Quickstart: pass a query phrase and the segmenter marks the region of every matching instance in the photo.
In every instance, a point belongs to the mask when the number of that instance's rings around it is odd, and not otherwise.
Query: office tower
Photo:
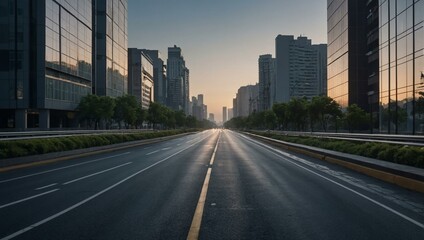
[[[127,54],[128,48],[128,26],[127,13],[128,11],[127,0],[115,0],[111,1],[99,0],[94,0],[95,18],[93,24],[95,31],[95,52],[93,58],[95,62],[95,73],[94,92],[96,95],[116,97],[124,95],[128,93],[128,58]],[[71,1],[80,3],[84,1]]]
[[[223,118],[223,122],[224,124],[227,120],[227,107],[223,107],[223,116],[222,114]]]
[[[0,81],[2,85],[0,92],[0,128],[14,128],[18,129],[37,128],[45,129],[49,128],[78,127],[78,122],[76,109],[81,98],[91,93],[112,96],[119,96],[127,93],[127,20],[127,0],[107,1],[57,1],[49,0],[41,1],[0,1],[0,9],[8,9],[4,14],[0,14],[0,25],[5,27],[2,32],[0,43]]]
[[[345,108],[349,105],[356,104],[364,109],[368,109],[368,99],[367,94],[368,90],[367,53],[367,20],[368,10],[366,5],[366,1],[346,0],[327,0],[327,7],[328,53],[328,96],[334,99]]]
[[[150,103],[154,101],[154,83],[153,74],[154,76],[153,67],[153,62],[147,54],[142,50],[134,48],[128,48],[128,65],[129,63],[128,72],[128,93],[136,97],[137,101],[143,109],[148,109],[150,104]]]
[[[236,117],[238,117],[238,113],[237,108],[238,110],[237,102],[237,94],[236,92],[236,97],[234,98],[233,99],[233,115],[234,119]]]
[[[316,50],[318,54],[317,75],[318,73],[318,95],[323,96],[327,96],[327,74],[328,76],[327,69],[327,44],[314,44],[316,45],[312,45],[312,48]]]
[[[185,65],[185,61],[182,55],[181,48],[174,45],[174,47],[169,47],[168,50],[167,71],[168,87],[168,106],[175,110],[182,110],[188,113],[189,93],[189,69]]]
[[[203,94],[199,94],[197,98],[193,96],[192,99],[192,113],[194,117],[198,120],[208,119],[207,118],[207,107],[204,103],[203,105]]]
[[[293,97],[305,97],[309,99],[320,94],[320,84],[325,76],[322,73],[326,71],[319,67],[323,68],[327,65],[320,62],[326,59],[320,56],[321,51],[319,46],[318,48],[311,44],[311,40],[306,37],[301,36],[296,39],[292,36],[286,35],[278,35],[276,38],[276,79],[275,98],[272,102],[288,102]],[[323,43],[321,47],[326,47]]]
[[[213,113],[209,113],[209,116],[208,120],[212,122],[215,122],[214,114]]]
[[[258,84],[254,85],[243,86],[239,88],[237,94],[236,98],[235,103],[237,110],[237,117],[246,117],[255,112],[257,112],[258,106],[258,101],[257,101],[259,93],[259,85]],[[233,101],[233,105],[234,107],[234,103]]]
[[[228,111],[228,119],[226,120],[231,120],[233,117],[233,108],[229,108]]]
[[[262,111],[269,110],[272,106],[275,96],[276,91],[275,84],[276,77],[275,60],[271,54],[268,54],[259,56],[258,64],[259,70],[259,96],[258,111]]]
[[[157,50],[147,50],[143,49],[143,53],[144,52],[152,59],[153,63],[153,67],[154,87],[154,101],[163,105],[166,105],[167,93],[167,87],[166,70],[166,66],[160,52]]]
[[[419,93],[424,91],[424,76],[422,72],[424,68],[424,60],[423,53],[424,45],[422,40],[424,35],[423,25],[424,15],[424,1],[404,1],[372,0],[366,1],[331,0],[327,1],[328,11],[328,94],[344,106],[356,104],[371,113],[372,129],[378,129],[383,133],[395,133],[414,134],[424,132],[424,112],[421,104],[424,100],[424,96]]]
[[[379,8],[379,19],[378,23],[379,31],[379,86],[380,90],[379,94],[380,104],[380,131],[386,133],[392,133],[415,134],[424,132],[424,55],[424,26],[423,22],[424,18],[424,0],[414,1],[393,1],[382,0],[370,2]]]
[[[73,127],[77,125],[75,110],[81,98],[92,92],[92,83],[94,79],[92,72],[93,33],[92,26],[92,1],[71,1],[64,4],[52,0],[40,1],[15,1],[0,1],[0,9],[5,10],[0,16],[0,25],[3,26],[0,43],[0,81],[2,85],[0,89],[0,128],[14,128],[18,129],[37,128],[47,129],[48,128]]]

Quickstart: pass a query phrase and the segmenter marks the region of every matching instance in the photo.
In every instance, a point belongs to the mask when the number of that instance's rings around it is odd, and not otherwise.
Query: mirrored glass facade
[[[379,38],[380,80],[380,128],[381,132],[392,133],[401,133],[412,134],[424,132],[424,77],[423,73],[424,69],[424,26],[423,22],[424,18],[424,0],[379,0],[379,30],[380,34]]]
[[[348,0],[327,0],[327,27],[328,35],[327,66],[328,68],[327,95],[334,99],[344,107],[355,103],[364,109],[368,109],[367,92],[366,57],[367,41],[366,37],[367,15],[367,10],[365,1]]]
[[[103,1],[96,1],[97,30],[96,28],[97,44],[96,71],[97,76],[96,89],[95,93],[99,95],[105,95],[114,97],[123,95],[128,93],[128,55],[127,51],[128,47],[128,34],[127,30],[128,26],[127,10],[127,0],[107,0]]]
[[[74,110],[82,96],[91,93],[92,81],[92,32],[91,28],[92,24],[92,5],[91,1],[64,1],[45,0],[45,64],[45,95],[47,108],[52,108]]]
[[[348,29],[348,0],[343,1],[327,1],[327,12],[328,46],[328,83],[327,81],[328,90],[327,95],[331,97],[344,107],[346,107],[348,103]]]

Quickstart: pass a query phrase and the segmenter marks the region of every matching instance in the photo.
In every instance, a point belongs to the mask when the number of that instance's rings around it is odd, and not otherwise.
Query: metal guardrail
[[[71,136],[76,135],[91,135],[110,134],[114,133],[123,134],[127,134],[140,132],[144,132],[153,131],[153,129],[118,129],[114,130],[70,130],[48,131],[36,131],[14,132],[0,132],[0,141],[11,140],[33,139],[40,138],[63,137]]]
[[[343,140],[358,141],[373,142],[377,142],[395,144],[424,147],[424,136],[420,135],[401,135],[379,134],[371,134],[349,133],[338,133],[316,132],[304,132],[282,131],[268,131],[275,134],[291,136],[305,136],[321,138],[338,139]]]

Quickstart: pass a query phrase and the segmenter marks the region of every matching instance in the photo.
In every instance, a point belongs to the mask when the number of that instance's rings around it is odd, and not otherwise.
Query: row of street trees
[[[117,127],[118,128],[141,128],[147,125],[155,129],[193,128],[210,128],[214,127],[214,124],[206,120],[200,121],[192,116],[186,116],[183,111],[175,111],[158,103],[151,103],[148,110],[142,109],[140,104],[138,104],[136,98],[130,95],[125,95],[120,97],[114,98],[107,96],[87,95],[81,99],[77,110],[78,110],[79,121],[88,127],[96,129],[103,128],[108,129]]]
[[[346,108],[343,112],[341,107],[336,101],[329,97],[325,96],[316,96],[309,101],[305,98],[293,98],[287,103],[277,103],[273,105],[272,110],[263,111],[259,113],[255,112],[247,117],[236,117],[225,123],[225,127],[229,128],[246,129],[274,129],[304,131],[324,131],[333,130],[337,131],[343,127],[351,132],[369,129],[370,123],[370,116],[361,108],[354,104]]]

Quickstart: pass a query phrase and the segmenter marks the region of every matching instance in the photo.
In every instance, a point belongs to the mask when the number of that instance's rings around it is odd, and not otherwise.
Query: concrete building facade
[[[275,58],[272,58],[272,54],[267,54],[259,56],[258,64],[259,72],[259,97],[258,110],[263,111],[271,109],[273,103],[276,95],[276,73]]]
[[[152,59],[153,63],[153,67],[154,87],[154,101],[163,105],[166,105],[167,101],[167,86],[166,67],[165,63],[159,51],[157,50],[149,50],[143,49],[144,54],[145,53]]]
[[[174,47],[169,47],[168,50],[167,68],[168,90],[168,105],[171,109],[178,110],[183,110],[187,115],[189,112],[188,108],[189,106],[189,69],[186,67],[184,58],[182,54],[181,48],[174,45]]]
[[[136,97],[137,101],[143,109],[148,109],[151,102],[154,102],[154,79],[153,62],[148,55],[143,52],[144,51],[139,49],[133,48],[129,48],[128,51],[129,75],[128,78],[128,93]]]
[[[306,37],[301,36],[296,39],[290,35],[278,35],[275,40],[276,44],[276,70],[275,98],[271,102],[287,102],[293,97],[302,97],[311,98],[318,95],[322,92],[322,83],[326,78],[324,69],[327,64],[321,62],[327,60],[320,55],[323,51],[322,48],[325,48],[325,44],[321,44],[317,46],[312,45],[311,40]]]

